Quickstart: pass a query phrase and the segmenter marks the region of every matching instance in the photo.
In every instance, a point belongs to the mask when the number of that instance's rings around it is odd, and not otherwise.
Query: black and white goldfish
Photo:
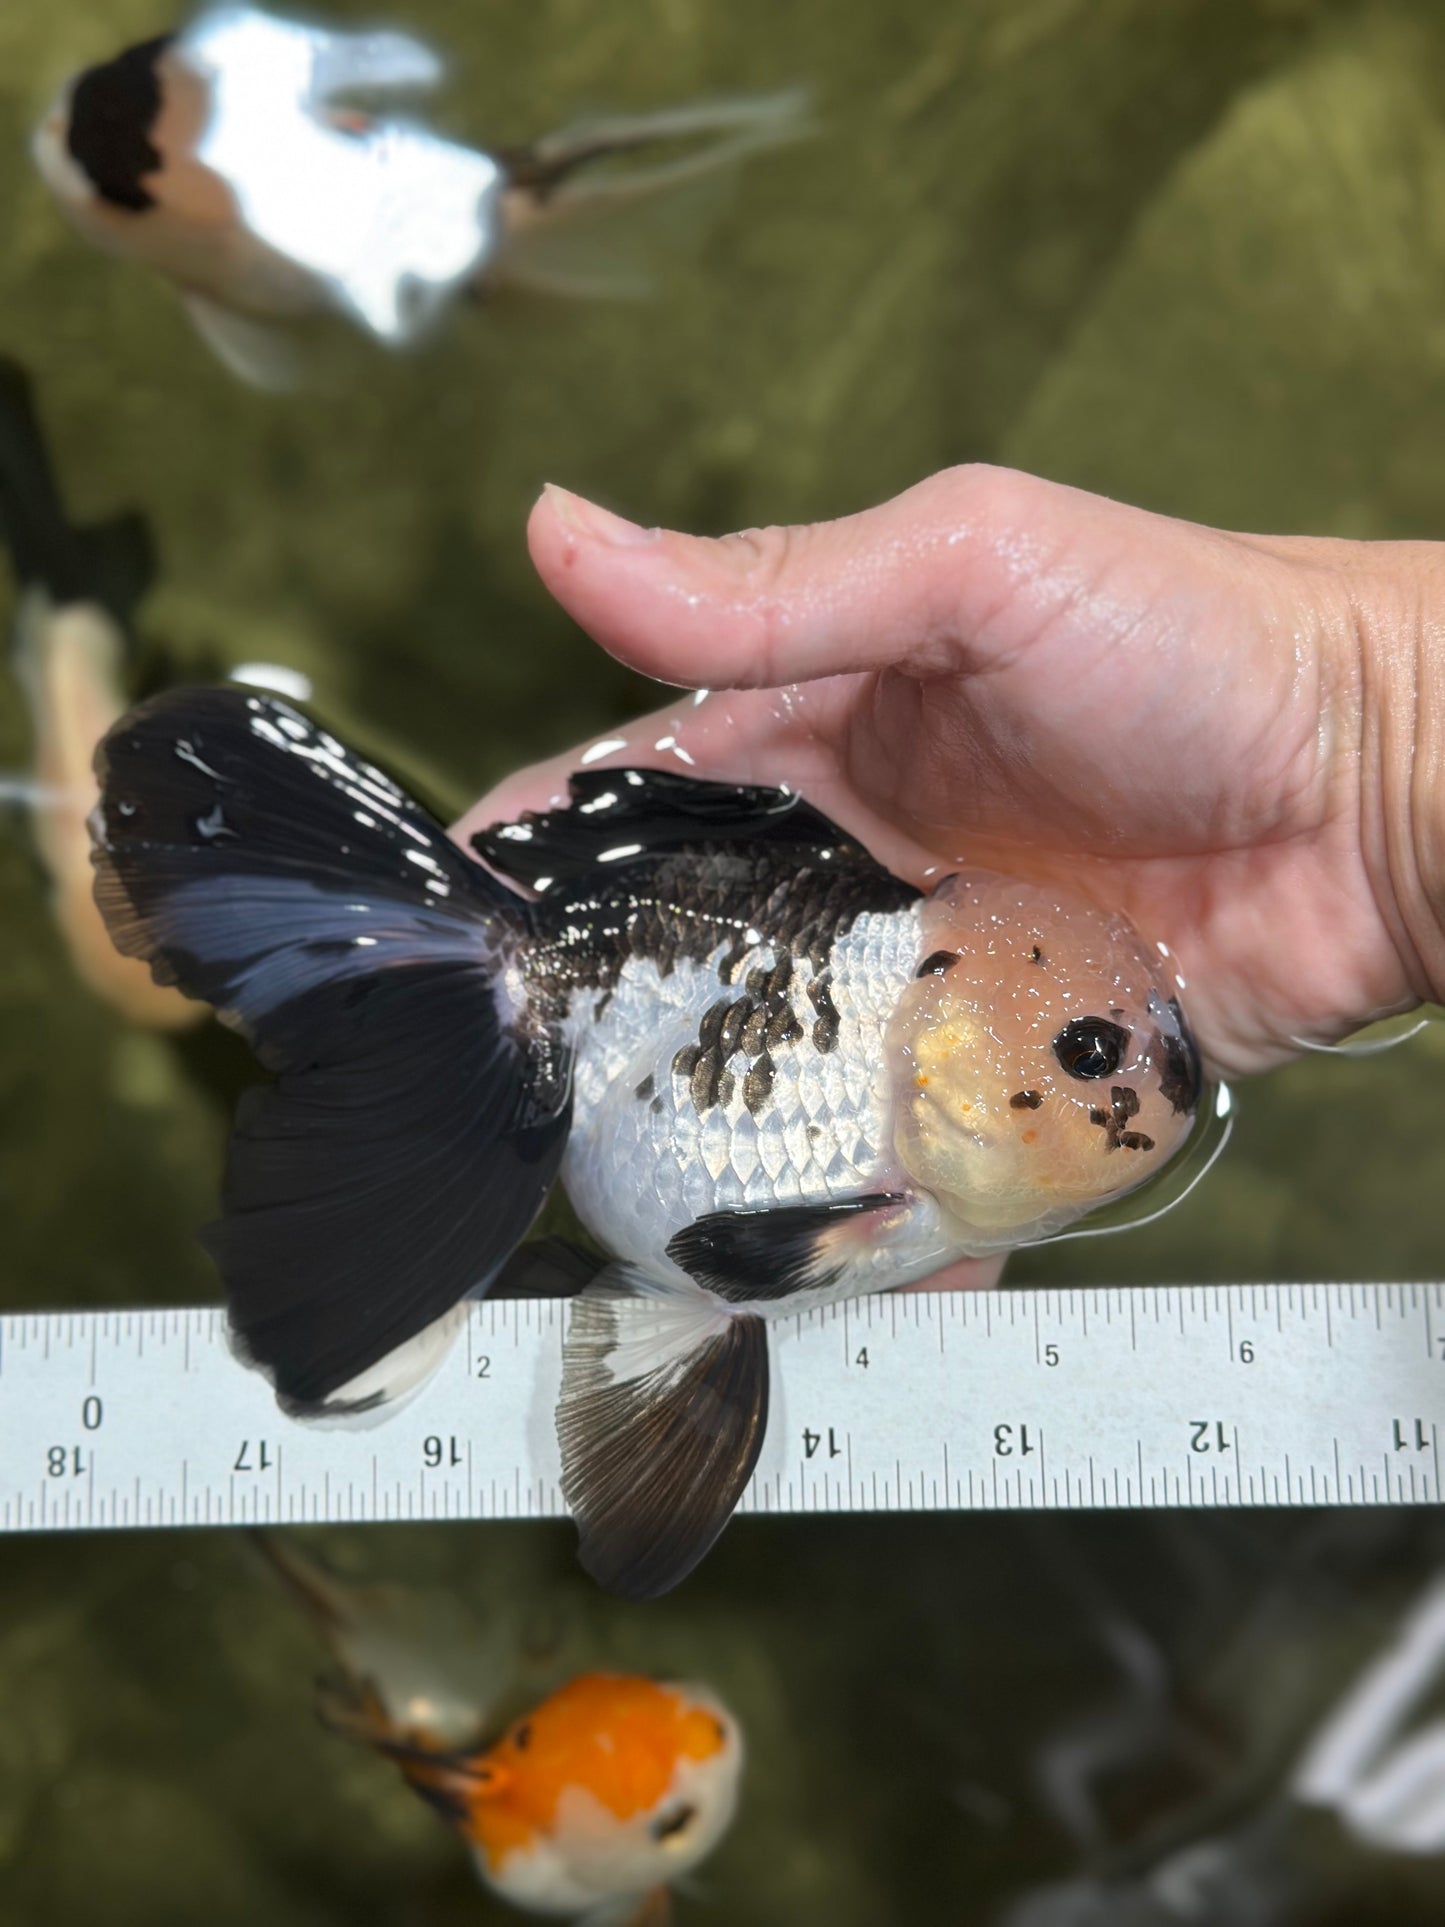
[[[240,1352],[268,1373],[289,1412],[319,1416],[376,1407],[413,1389],[435,1365],[462,1318],[461,1301],[495,1282],[559,1176],[584,1224],[612,1258],[572,1305],[558,1418],[564,1492],[579,1524],[583,1564],[606,1586],[632,1596],[660,1594],[688,1572],[723,1528],[755,1464],[767,1423],[769,1318],[925,1277],[959,1256],[1001,1251],[1046,1236],[1160,1171],[1190,1133],[1201,1098],[1200,1060],[1160,959],[1121,917],[1054,890],[983,872],[952,876],[925,897],[795,794],[642,769],[584,769],[571,779],[568,805],[478,834],[475,862],[389,780],[288,704],[253,692],[195,689],[156,698],[116,726],[98,753],[97,899],[117,946],[242,1029],[279,1080],[242,1100],[220,1224],[210,1235]]]
[[[10,661],[28,710],[32,742],[30,771],[0,780],[0,799],[20,804],[29,816],[34,847],[49,884],[54,917],[77,973],[87,986],[135,1023],[166,1029],[188,1027],[204,1015],[197,1005],[156,984],[142,964],[116,953],[95,906],[87,820],[98,795],[92,764],[97,743],[127,709],[133,694],[127,686],[133,661],[132,611],[152,580],[152,557],[145,524],[132,514],[90,528],[78,527],[68,520],[26,376],[18,364],[0,358],[0,542],[10,555],[17,593]]]
[[[285,20],[241,4],[207,9],[186,30],[139,44],[71,79],[33,136],[39,172],[77,229],[104,248],[139,260],[179,285],[198,330],[233,372],[261,387],[286,387],[301,371],[290,326],[319,314],[341,315],[391,346],[413,342],[454,299],[509,281],[580,295],[637,291],[637,276],[611,218],[799,132],[801,103],[797,93],[722,101],[573,126],[527,146],[487,154],[441,138],[410,119],[362,110],[354,103],[435,88],[444,70],[430,49],[400,32],[357,33]],[[608,169],[609,159],[677,146],[687,151],[650,165]]]
[[[734,1816],[745,1755],[739,1722],[706,1686],[614,1672],[582,1671],[539,1695],[518,1694],[498,1642],[465,1625],[450,1598],[393,1587],[348,1585],[277,1537],[261,1536],[261,1549],[317,1626],[338,1665],[337,1677],[322,1682],[318,1712],[332,1732],[375,1748],[465,1841],[484,1885],[525,1912],[575,1918],[597,1927],[662,1927],[671,1917],[668,1887],[697,1868],[721,1840]]]

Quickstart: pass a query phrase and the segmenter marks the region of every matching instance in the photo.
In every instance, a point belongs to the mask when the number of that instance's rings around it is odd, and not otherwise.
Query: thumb
[[[704,538],[636,526],[569,492],[548,486],[532,512],[528,533],[533,561],[551,594],[612,654],[645,674],[675,685],[716,688],[775,687],[831,675],[891,668],[921,676],[994,667],[1038,634],[1051,616],[1079,602],[1123,548],[1136,553],[1141,540],[1197,542],[1203,531],[1014,471],[971,465],[942,472],[877,507],[831,522]]]

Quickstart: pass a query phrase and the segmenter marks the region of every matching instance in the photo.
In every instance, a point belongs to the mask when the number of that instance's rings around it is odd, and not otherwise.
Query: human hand
[[[534,562],[556,598],[613,655],[657,679],[715,693],[677,701],[620,733],[594,762],[684,763],[701,774],[796,786],[892,868],[919,883],[966,864],[1070,882],[1168,946],[1187,985],[1187,1010],[1209,1067],[1222,1076],[1258,1071],[1386,1012],[1445,995],[1444,652],[1436,610],[1445,606],[1445,551],[1437,545],[1240,536],[1179,522],[1006,470],[947,470],[877,508],[833,523],[707,539],[639,529],[556,489],[543,494],[528,528]],[[581,750],[513,777],[470,811],[457,833],[559,799]]]

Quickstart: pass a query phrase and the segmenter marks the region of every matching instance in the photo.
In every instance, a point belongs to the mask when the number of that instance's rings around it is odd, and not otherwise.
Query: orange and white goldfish
[[[793,93],[692,105],[649,115],[579,124],[525,147],[488,154],[440,138],[410,119],[361,110],[356,103],[438,85],[444,68],[429,48],[399,32],[356,33],[286,20],[247,5],[206,10],[185,30],[139,44],[71,79],[40,125],[32,145],[40,173],[73,223],[93,242],[155,268],[180,288],[199,331],[233,372],[260,387],[290,386],[301,372],[292,325],[319,314],[339,314],[391,346],[414,341],[455,298],[510,281],[581,295],[637,291],[637,274],[609,218],[798,133],[801,97]],[[598,168],[619,156],[679,146],[689,150],[653,166]]]
[[[633,1598],[664,1592],[691,1570],[725,1526],[755,1466],[768,1419],[771,1321],[920,1279],[960,1257],[1002,1251],[1054,1233],[1161,1171],[1189,1137],[1201,1105],[1201,1067],[1166,960],[1122,917],[1065,891],[977,871],[946,879],[925,896],[796,794],[641,768],[587,767],[571,777],[566,805],[477,835],[474,860],[390,780],[294,707],[256,692],[193,688],[143,704],[101,746],[96,893],[116,943],[241,1028],[279,1081],[247,1095],[231,1149],[223,1218],[211,1235],[240,1355],[265,1370],[294,1416],[335,1418],[373,1410],[412,1392],[439,1363],[471,1296],[495,1289],[557,1177],[609,1262],[573,1298],[557,1416],[563,1490],[580,1528],[582,1564],[603,1584]]]
[[[87,986],[134,1023],[162,1029],[184,1029],[205,1015],[198,1006],[155,982],[146,967],[117,954],[94,902],[87,820],[99,797],[92,765],[96,745],[130,704],[127,676],[133,653],[129,624],[132,610],[149,585],[152,569],[148,536],[138,517],[126,515],[94,528],[77,528],[66,516],[26,376],[16,364],[0,359],[0,537],[11,558],[18,591],[10,660],[28,708],[33,743],[31,772],[0,781],[0,797],[27,807],[37,854],[49,880],[53,913],[76,971]]]
[[[453,1603],[393,1588],[348,1586],[274,1535],[257,1535],[262,1550],[319,1627],[339,1665],[339,1677],[324,1686],[319,1712],[328,1728],[379,1751],[468,1844],[479,1878],[494,1892],[525,1911],[584,1920],[592,1927],[660,1927],[670,1917],[667,1889],[711,1854],[733,1819],[745,1752],[738,1722],[705,1686],[606,1672],[584,1672],[499,1719],[501,1663],[496,1640],[458,1638],[462,1624]],[[458,1686],[457,1660],[470,1661],[471,1685]]]

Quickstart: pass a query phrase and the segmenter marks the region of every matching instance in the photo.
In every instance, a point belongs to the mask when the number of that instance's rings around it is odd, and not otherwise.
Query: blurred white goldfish
[[[442,139],[411,120],[360,111],[353,100],[431,89],[443,78],[442,64],[430,50],[404,33],[351,33],[279,19],[248,5],[207,10],[185,31],[144,42],[70,80],[34,135],[33,152],[43,178],[80,232],[107,249],[139,259],[179,284],[196,325],[231,371],[260,387],[289,387],[300,370],[289,325],[318,314],[340,314],[391,346],[413,342],[452,300],[508,280],[579,295],[637,292],[637,278],[614,234],[596,218],[647,202],[800,132],[802,97],[796,93],[735,99],[577,125],[530,145],[489,155]],[[638,151],[679,145],[688,150],[656,165],[598,172],[594,164]]]
[[[0,799],[29,807],[35,848],[50,883],[54,915],[77,972],[87,986],[135,1023],[168,1030],[194,1025],[205,1013],[174,990],[157,985],[145,967],[116,953],[94,902],[87,818],[99,799],[91,761],[97,744],[127,707],[126,671],[132,651],[128,625],[131,610],[150,583],[151,555],[144,524],[127,515],[95,528],[77,528],[67,520],[25,376],[17,365],[0,359],[0,536],[12,559],[18,597],[12,642],[12,666],[27,703],[33,740],[32,772],[0,780]]]
[[[632,1675],[585,1671],[531,1703],[517,1694],[518,1644],[509,1668],[501,1626],[488,1639],[448,1598],[391,1587],[349,1586],[275,1536],[256,1535],[261,1549],[319,1628],[340,1668],[338,1678],[324,1685],[319,1710],[324,1724],[343,1736],[372,1746],[396,1765],[407,1781],[466,1841],[482,1882],[524,1911],[586,1920],[590,1927],[661,1927],[670,1918],[669,1885],[698,1866],[718,1843],[733,1818],[744,1754],[738,1722],[706,1688]],[[508,1694],[514,1717],[502,1718],[502,1690]]]

